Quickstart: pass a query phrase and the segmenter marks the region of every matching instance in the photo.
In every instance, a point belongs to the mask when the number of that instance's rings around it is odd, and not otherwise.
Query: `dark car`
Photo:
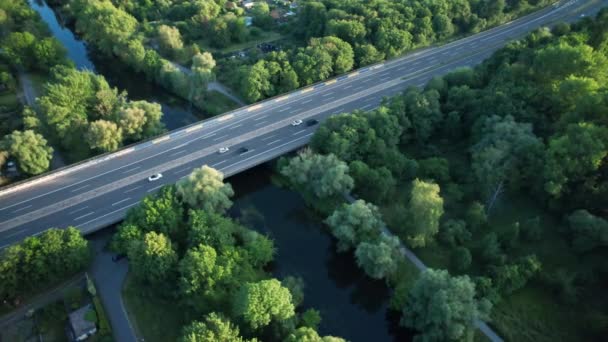
[[[241,147],[240,149],[239,147],[238,153],[241,154],[248,152],[250,150],[246,147]]]
[[[319,123],[319,121],[315,119],[311,119],[306,122],[307,126],[313,126]]]

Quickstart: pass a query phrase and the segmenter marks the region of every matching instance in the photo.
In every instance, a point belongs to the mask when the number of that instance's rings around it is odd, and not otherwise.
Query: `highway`
[[[371,110],[377,107],[383,97],[393,95],[411,85],[422,86],[434,76],[442,75],[456,68],[478,64],[512,39],[520,38],[533,29],[559,21],[574,21],[583,15],[591,16],[604,6],[608,6],[608,0],[574,0],[559,2],[544,9],[490,30],[437,47],[427,48],[388,62],[364,68],[322,83],[240,109],[167,134],[154,140],[128,147],[117,152],[86,161],[0,190],[0,248],[4,247],[53,227],[76,226],[86,234],[121,220],[128,209],[136,205],[145,196],[188,175],[193,168],[208,165],[221,171],[228,177],[299,148],[307,144],[318,125],[307,126],[307,120],[316,119],[320,121],[333,114],[355,110]],[[164,177],[156,182],[148,182],[147,177],[160,171]],[[295,127],[290,124],[295,119],[302,119],[305,123]],[[230,151],[223,154],[218,153],[219,147],[230,147]],[[245,147],[249,150],[241,154],[240,147]]]

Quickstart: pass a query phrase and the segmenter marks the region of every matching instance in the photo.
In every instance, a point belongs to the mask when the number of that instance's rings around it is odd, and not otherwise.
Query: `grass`
[[[139,334],[145,341],[152,342],[176,341],[181,333],[181,329],[187,322],[183,308],[180,308],[175,302],[158,298],[158,297],[146,295],[149,291],[136,283],[131,273],[127,277],[123,290],[123,297],[125,305],[131,321],[135,326]]]
[[[216,116],[234,109],[240,107],[237,103],[223,94],[214,90],[209,92],[203,105],[204,111],[210,116]]]

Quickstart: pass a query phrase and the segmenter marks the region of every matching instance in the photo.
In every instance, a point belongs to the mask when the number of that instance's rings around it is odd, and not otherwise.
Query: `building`
[[[242,6],[246,9],[248,10],[252,9],[255,4],[256,3],[252,0],[246,0],[242,2]]]
[[[90,320],[88,316],[90,315],[89,312],[95,312],[91,304],[89,304],[69,314],[69,323],[70,341],[81,341],[85,340],[97,332],[97,330],[95,322]]]

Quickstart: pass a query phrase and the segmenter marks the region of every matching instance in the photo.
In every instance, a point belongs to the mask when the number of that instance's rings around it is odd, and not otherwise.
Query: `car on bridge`
[[[155,181],[156,181],[162,178],[164,176],[160,173],[156,173],[158,174],[154,174],[148,177],[148,181],[152,182]]]
[[[227,153],[229,151],[229,147],[222,147],[217,151],[221,154]]]
[[[298,126],[303,123],[303,121],[299,119],[295,119],[297,120],[292,121],[291,125],[294,126]]]

